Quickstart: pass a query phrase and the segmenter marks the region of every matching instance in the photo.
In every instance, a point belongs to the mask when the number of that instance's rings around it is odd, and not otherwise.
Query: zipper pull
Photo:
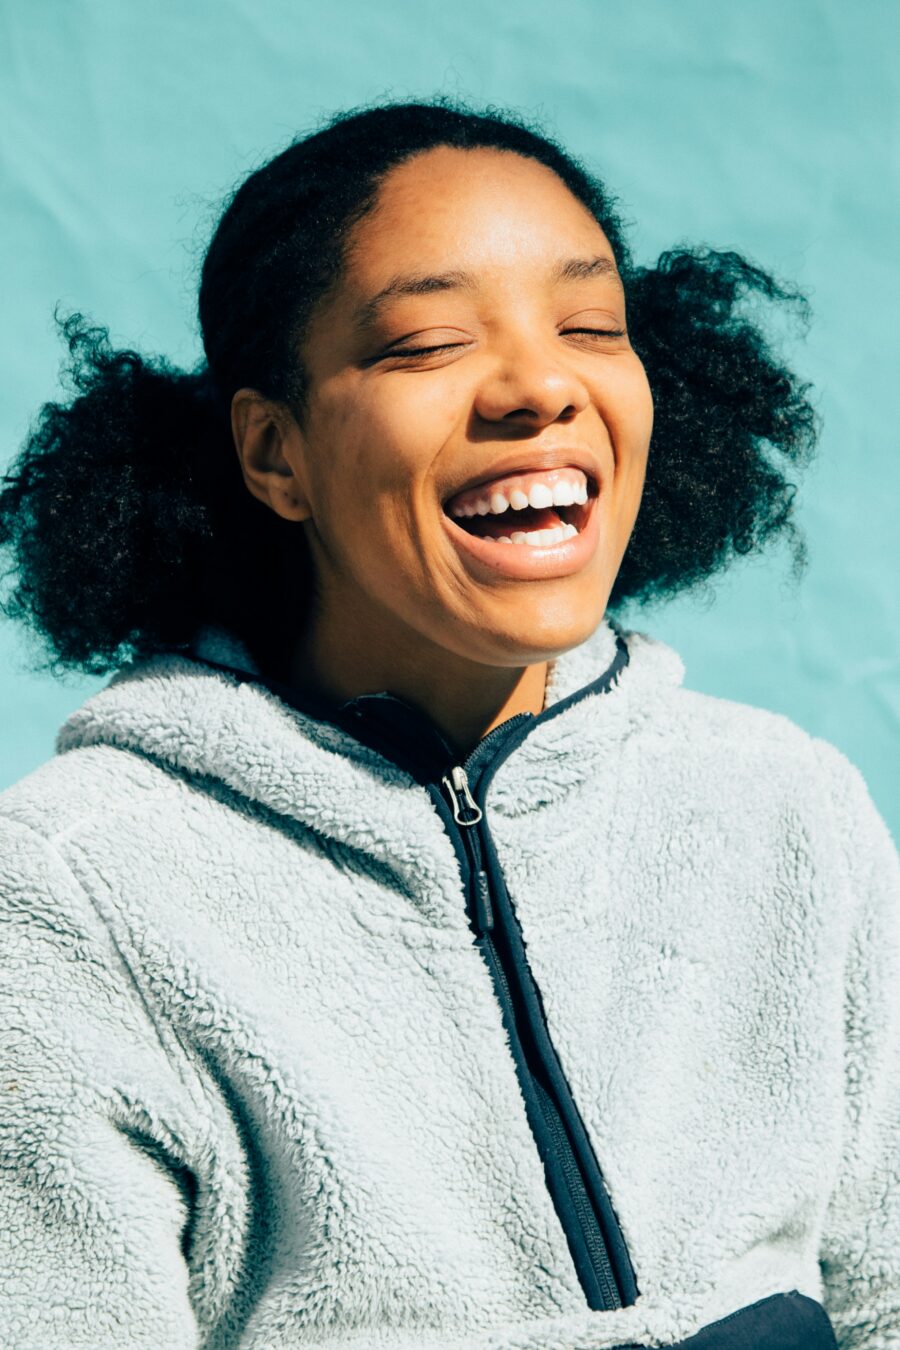
[[[494,922],[488,876],[483,870],[479,870],[475,877],[475,913],[476,925],[481,933],[494,929]]]
[[[454,766],[449,776],[444,776],[441,781],[446,790],[453,808],[453,815],[456,823],[463,826],[472,826],[478,823],[482,818],[482,812],[472,796],[469,788],[467,774],[461,766]],[[463,798],[464,808],[470,812],[469,817],[464,817],[461,813],[459,796]]]

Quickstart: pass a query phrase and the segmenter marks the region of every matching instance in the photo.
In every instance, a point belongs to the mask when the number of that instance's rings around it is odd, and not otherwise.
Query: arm
[[[825,1306],[833,1324],[840,1350],[896,1350],[900,1345],[900,860],[886,825],[875,808],[860,771],[828,742],[816,741],[821,767],[836,784],[834,816],[850,884],[854,916],[845,972],[845,1093],[843,1153],[837,1183],[830,1199],[819,1251]]]
[[[174,1094],[183,1090],[106,931],[66,867],[44,840],[23,826],[0,820],[0,1323],[7,1350],[105,1350],[120,1346],[193,1350],[199,1344],[180,1241],[188,1218],[188,1202],[176,1174],[147,1143],[153,1137],[165,1144],[166,1126],[140,1116],[144,1082],[166,1085],[169,1076]]]

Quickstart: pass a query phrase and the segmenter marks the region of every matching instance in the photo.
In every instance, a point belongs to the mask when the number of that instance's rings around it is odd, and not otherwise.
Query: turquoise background
[[[688,687],[776,710],[838,746],[860,767],[895,838],[900,837],[900,803],[896,789],[900,712],[897,510],[900,475],[898,157],[900,4],[893,0],[757,0],[734,6],[711,0],[456,0],[451,4],[356,0],[328,5],[297,0],[6,0],[0,6],[0,115],[6,247],[2,250],[3,334],[0,464],[12,458],[41,402],[57,395],[61,350],[50,315],[57,300],[110,328],[113,340],[190,364],[200,355],[195,323],[196,276],[220,200],[229,187],[296,135],[333,111],[379,97],[417,97],[445,91],[534,114],[608,181],[634,222],[633,244],[641,262],[679,241],[736,248],[808,290],[815,319],[808,337],[786,328],[783,341],[816,392],[825,430],[818,457],[800,481],[798,522],[808,536],[811,563],[798,591],[789,584],[789,552],[782,544],[762,559],[740,560],[715,584],[715,600],[685,598],[628,615],[629,624],[671,642],[685,660]],[[9,621],[0,621],[0,787],[47,759],[58,723],[105,680],[40,676],[28,670],[29,645]]]

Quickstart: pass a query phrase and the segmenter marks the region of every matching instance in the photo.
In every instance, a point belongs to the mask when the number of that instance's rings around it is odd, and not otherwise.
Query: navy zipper
[[[467,772],[475,759],[482,760],[491,738],[509,737],[516,725],[534,720],[528,712],[510,719],[485,737],[462,764],[455,765],[441,779],[469,864],[467,882],[470,917],[479,947],[491,973],[513,1053],[529,1119],[546,1170],[548,1183],[588,1305],[594,1310],[613,1310],[638,1297],[633,1271],[583,1125],[551,1043],[540,998],[528,965],[513,906],[497,868],[487,861],[494,852],[483,807],[484,774],[473,796]],[[583,1158],[587,1151],[593,1163],[586,1182]]]

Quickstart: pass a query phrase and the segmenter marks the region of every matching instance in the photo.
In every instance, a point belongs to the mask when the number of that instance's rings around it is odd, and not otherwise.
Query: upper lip
[[[588,479],[590,488],[600,489],[602,481],[596,455],[587,450],[569,447],[539,449],[535,447],[527,451],[520,447],[514,456],[507,456],[481,468],[477,474],[455,486],[444,495],[442,503],[444,507],[457,495],[498,479],[520,473],[537,472],[567,467],[575,467],[582,470]]]

